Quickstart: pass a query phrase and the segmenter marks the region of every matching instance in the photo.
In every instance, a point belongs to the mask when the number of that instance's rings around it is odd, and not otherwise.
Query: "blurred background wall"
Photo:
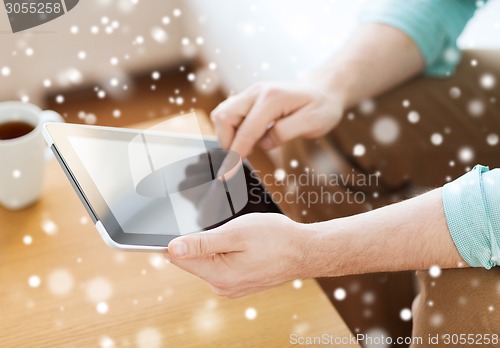
[[[0,15],[0,99],[21,99],[42,103],[47,95],[75,89],[79,86],[92,85],[105,92],[107,96],[117,98],[128,93],[122,86],[129,84],[132,76],[196,61],[196,76],[190,75],[189,80],[199,89],[209,93],[221,86],[226,92],[239,91],[255,81],[265,79],[291,79],[320,64],[342,46],[355,26],[357,14],[367,4],[367,0],[346,1],[338,0],[237,1],[223,0],[83,0],[74,10],[54,21],[25,32],[11,34],[6,14]],[[487,11],[480,11],[459,40],[462,48],[494,47],[500,48],[500,0],[492,0],[486,5]]]

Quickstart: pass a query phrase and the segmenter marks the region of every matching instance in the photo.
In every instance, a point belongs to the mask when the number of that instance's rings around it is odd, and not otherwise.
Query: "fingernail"
[[[176,242],[173,246],[173,254],[178,257],[182,257],[187,255],[187,244],[183,242]]]

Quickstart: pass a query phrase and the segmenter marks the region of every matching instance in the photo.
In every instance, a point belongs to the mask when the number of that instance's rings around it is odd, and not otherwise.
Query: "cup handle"
[[[58,113],[54,111],[50,110],[45,110],[47,111],[41,111],[41,115],[40,116],[42,125],[48,122],[57,122],[64,123],[64,118]]]
[[[40,115],[42,125],[49,122],[56,122],[63,123],[65,122],[63,117],[58,113],[54,111],[50,110],[45,110],[47,111],[42,111]],[[48,147],[46,147],[45,152],[45,159],[48,161],[53,158],[53,154],[51,149]]]

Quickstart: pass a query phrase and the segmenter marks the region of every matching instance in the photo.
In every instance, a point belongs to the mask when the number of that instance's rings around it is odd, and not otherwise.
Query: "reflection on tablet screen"
[[[250,212],[280,212],[262,187],[258,178],[241,160],[237,154],[215,149],[207,150],[201,140],[200,144],[194,143],[190,146],[180,146],[161,136],[136,137],[129,141],[70,136],[69,141],[106,203],[125,233],[161,235],[179,235],[211,228],[221,224],[234,217]],[[248,192],[253,192],[250,199]]]

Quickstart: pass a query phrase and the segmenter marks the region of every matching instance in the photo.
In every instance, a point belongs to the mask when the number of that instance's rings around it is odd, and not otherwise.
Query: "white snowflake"
[[[469,163],[473,160],[475,155],[473,149],[472,149],[469,147],[462,147],[458,152],[458,156],[459,160],[463,163]]]
[[[411,310],[407,308],[403,308],[400,312],[400,316],[401,320],[406,321],[407,321],[411,320],[412,316],[412,314]]]
[[[367,100],[363,100],[359,105],[359,108],[360,112],[366,115],[373,113],[375,109],[375,102],[371,99],[365,99]]]
[[[100,302],[106,301],[112,297],[113,293],[113,287],[111,283],[108,279],[101,277],[96,277],[85,284],[85,289],[88,300],[95,303]]]
[[[32,236],[28,235],[25,235],[23,238],[23,243],[26,245],[31,245],[33,240]]]
[[[377,119],[375,123],[373,124],[372,133],[373,136],[376,141],[382,144],[389,144],[393,143],[398,139],[400,132],[400,128],[397,122],[391,117],[383,117],[378,119]]]
[[[430,318],[430,323],[434,328],[438,328],[441,327],[444,321],[443,315],[439,313],[434,313]]]
[[[292,286],[296,289],[298,289],[302,288],[303,283],[302,280],[298,279],[297,279],[295,280],[294,280],[292,284],[294,285]]]
[[[74,285],[74,280],[72,274],[68,270],[64,269],[59,269],[52,272],[48,277],[47,281],[49,289],[53,295],[66,295],[73,289]]]
[[[158,329],[149,327],[141,330],[137,333],[136,338],[136,343],[137,347],[142,348],[158,348],[162,346],[162,334]]]
[[[494,146],[498,144],[499,140],[499,136],[497,134],[493,133],[491,134],[489,134],[486,139],[487,143],[491,146]]]
[[[195,41],[197,43],[195,44],[202,45],[204,44],[204,38],[200,36],[198,36]]]
[[[48,235],[53,235],[57,233],[58,232],[58,228],[57,224],[53,221],[49,219],[46,219],[42,222],[41,226],[43,231]]]
[[[286,173],[284,169],[283,169],[280,168],[275,170],[274,175],[275,180],[280,181],[284,180],[286,176]]]
[[[342,288],[336,288],[338,289],[334,290],[333,296],[335,300],[339,301],[343,301],[346,297],[347,296],[347,292]]]
[[[215,62],[211,62],[208,64],[208,68],[213,71],[217,69],[217,64]]]
[[[161,76],[159,72],[158,71],[154,71],[151,75],[152,79],[155,80],[159,80]]]
[[[430,139],[432,144],[436,146],[438,146],[442,144],[443,140],[443,136],[439,133],[433,133]]]
[[[408,114],[408,121],[411,123],[418,123],[420,119],[420,116],[418,112],[416,111],[410,111]]]
[[[362,144],[356,144],[353,148],[353,155],[357,157],[361,157],[362,156],[366,153],[366,149],[364,145]]]
[[[257,315],[257,310],[255,308],[251,307],[250,307],[245,310],[245,318],[249,320],[253,320],[256,319]]]
[[[457,87],[452,87],[449,92],[451,98],[456,99],[460,97],[461,95],[461,90]]]
[[[441,269],[438,265],[434,265],[430,267],[429,271],[429,275],[434,278],[436,278],[440,276],[441,274]]]
[[[1,68],[0,72],[2,76],[6,77],[10,75],[11,73],[11,69],[9,67],[5,66]]]
[[[100,302],[96,304],[96,309],[99,314],[105,314],[107,313],[109,309],[109,305],[105,302]]]
[[[174,12],[172,12],[174,17],[180,17],[182,15],[182,11],[179,9],[177,8],[172,11]]]
[[[95,114],[89,113],[84,117],[84,121],[86,124],[93,125],[97,123],[97,118]]]
[[[363,294],[362,299],[363,303],[370,305],[374,303],[376,298],[375,299],[375,294],[371,291],[367,291]]]
[[[33,288],[37,288],[41,285],[41,281],[40,277],[36,275],[33,275],[29,277],[28,282],[29,286]]]
[[[477,99],[472,99],[474,100],[469,101],[468,106],[468,111],[471,115],[475,117],[479,117],[483,115],[485,111],[485,106],[483,102],[481,100]]]
[[[99,344],[100,348],[112,348],[116,347],[116,345],[113,339],[107,336],[104,336],[99,339]]]
[[[494,88],[496,84],[496,79],[494,75],[492,74],[486,73],[480,76],[480,84],[482,88],[486,90],[490,90]]]
[[[156,41],[158,43],[165,43],[168,39],[168,35],[165,31],[165,30],[159,27],[155,27],[151,29],[151,36],[155,42]]]
[[[142,45],[144,42],[144,38],[141,36],[137,36],[134,41],[133,43],[137,45]]]
[[[22,172],[18,169],[16,169],[12,171],[12,176],[14,179],[18,179],[22,176]]]

